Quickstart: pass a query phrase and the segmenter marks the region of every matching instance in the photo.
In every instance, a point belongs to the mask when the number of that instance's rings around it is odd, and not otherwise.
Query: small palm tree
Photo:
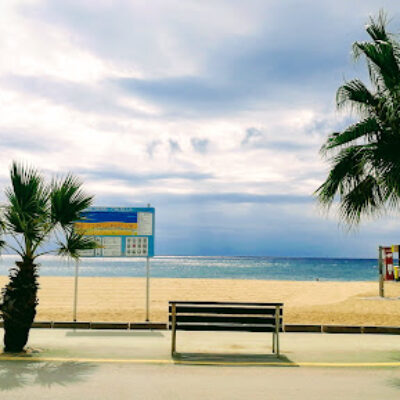
[[[340,218],[351,226],[358,224],[363,216],[376,215],[399,206],[400,196],[400,46],[393,35],[387,32],[385,14],[381,11],[377,19],[371,18],[366,30],[372,40],[364,42],[354,42],[353,47],[354,59],[365,58],[371,83],[371,90],[359,79],[351,80],[340,87],[337,92],[337,109],[347,107],[359,114],[360,120],[340,132],[331,133],[321,150],[324,155],[329,156],[332,166],[327,179],[316,191],[320,203],[329,207],[337,196],[339,200]]]
[[[53,180],[50,184],[46,184],[42,176],[37,170],[14,162],[11,168],[11,186],[5,190],[7,202],[0,217],[0,249],[7,247],[19,255],[20,259],[10,271],[10,281],[2,291],[3,301],[0,305],[0,310],[4,323],[4,352],[21,352],[28,341],[29,332],[36,314],[38,283],[38,269],[37,258],[44,254],[54,253],[79,259],[79,251],[96,247],[95,243],[90,239],[73,231],[73,222],[78,220],[81,212],[92,204],[93,197],[85,194],[82,190],[82,184],[78,179],[71,175],[61,180]]]

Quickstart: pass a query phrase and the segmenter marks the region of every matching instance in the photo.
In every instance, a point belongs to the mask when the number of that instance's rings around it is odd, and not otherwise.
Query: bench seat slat
[[[169,304],[186,305],[223,305],[230,306],[234,305],[239,306],[269,306],[274,307],[280,305],[278,306],[283,306],[283,303],[263,303],[233,302],[220,302],[200,301],[169,301]]]
[[[276,310],[275,307],[271,308],[237,307],[215,307],[207,306],[176,305],[176,313],[178,314],[182,313],[193,314],[210,314],[245,315],[275,315]],[[280,308],[280,315],[283,315],[283,310],[284,309]],[[173,307],[169,306],[169,312],[171,313]]]
[[[275,317],[259,317],[239,316],[201,315],[176,315],[176,323],[183,322],[187,322],[210,323],[229,323],[252,324],[256,324],[263,325],[268,324],[275,325]],[[171,323],[172,317],[170,314],[169,319]],[[280,318],[280,323],[282,323],[282,318]]]
[[[214,324],[177,324],[177,329],[187,331],[236,331],[259,332],[275,332],[275,326],[271,325],[230,325],[218,324],[220,325]],[[282,331],[282,329],[279,330]]]

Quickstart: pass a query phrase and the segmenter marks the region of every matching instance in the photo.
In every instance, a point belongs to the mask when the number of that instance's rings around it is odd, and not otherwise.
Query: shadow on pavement
[[[286,366],[293,367],[297,366],[297,364],[284,355],[277,356],[273,354],[243,354],[221,353],[176,353],[173,358],[176,362],[183,362],[187,364],[193,363],[194,365],[197,363],[205,364],[210,363],[219,363],[223,366],[224,362],[228,364],[227,366],[243,366],[244,363],[251,367],[253,362],[256,367],[264,366],[268,367],[275,366],[285,367]]]
[[[93,364],[87,363],[66,362],[62,363],[46,362],[34,362],[28,361],[6,361],[0,362],[0,391],[6,391],[27,386],[36,385],[47,387],[55,385],[64,386],[71,383],[83,382],[94,371],[97,366]]]
[[[400,390],[400,378],[394,378],[390,380],[389,379],[388,383],[390,386],[396,388]]]
[[[390,352],[390,356],[391,360],[396,361],[400,361],[400,353],[397,349],[395,350],[394,350]]]
[[[163,334],[161,332],[151,331],[149,332],[145,331],[141,332],[117,331],[108,331],[100,330],[98,331],[77,331],[67,332],[65,336],[80,337],[119,337],[123,336],[138,337],[163,337]]]

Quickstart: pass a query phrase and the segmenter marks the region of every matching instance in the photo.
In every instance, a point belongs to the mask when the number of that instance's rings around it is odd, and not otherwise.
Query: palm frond
[[[377,19],[370,17],[370,23],[366,26],[366,30],[367,32],[374,41],[390,41],[391,39],[391,35],[389,35],[386,31],[387,20],[387,16],[384,10],[380,10]]]
[[[364,179],[357,184],[353,189],[349,191],[341,198],[340,211],[341,216],[350,226],[357,225],[360,221],[362,215],[373,215],[380,212],[384,209],[385,199],[381,186],[374,176],[368,174]]]
[[[82,183],[75,177],[69,174],[63,181],[54,181],[52,185],[51,196],[51,219],[54,224],[58,223],[63,227],[69,226],[80,217],[80,213],[91,205],[93,201],[93,196],[86,195],[82,189]]]
[[[78,233],[71,230],[72,231],[66,232],[65,243],[60,242],[58,243],[59,247],[58,254],[62,256],[68,256],[74,259],[79,259],[80,255],[80,251],[94,249],[98,247],[97,243],[93,239],[92,237],[82,235]]]
[[[1,212],[1,206],[0,209],[0,256],[6,244],[5,240],[3,240],[3,236],[5,231],[5,224],[2,217]]]
[[[394,135],[393,139],[389,141],[383,140],[380,141],[376,150],[376,168],[379,172],[380,177],[382,184],[385,188],[385,197],[389,209],[396,209],[400,202],[400,158],[397,150],[400,148],[400,135]]]
[[[345,83],[337,91],[336,97],[336,101],[338,109],[341,109],[347,106],[354,109],[359,112],[364,112],[368,113],[378,104],[378,100],[370,91],[364,84],[363,82],[358,79],[355,79]]]
[[[4,218],[7,229],[20,234],[23,234],[26,239],[32,243],[39,238],[44,225],[47,223],[48,211],[48,198],[49,193],[42,177],[37,170],[14,162],[11,169],[11,186],[5,190],[8,203],[5,209]]]
[[[374,83],[378,83],[380,89],[386,89],[393,92],[399,84],[400,70],[395,54],[394,47],[390,41],[381,41],[377,42],[355,42],[353,46],[353,53],[355,58],[358,59],[362,54],[366,57],[369,67],[370,76]]]
[[[366,173],[367,165],[370,158],[369,150],[363,146],[350,146],[352,147],[342,149],[333,160],[333,165],[329,174],[325,181],[315,192],[320,203],[329,208],[337,195],[341,195],[355,186],[362,180]]]
[[[380,128],[376,118],[370,117],[352,125],[351,125],[342,132],[336,132],[330,135],[327,140],[325,144],[322,146],[321,151],[324,155],[328,151],[333,149],[350,143],[355,141],[360,138],[365,138],[369,140],[369,141],[375,138],[376,135]]]

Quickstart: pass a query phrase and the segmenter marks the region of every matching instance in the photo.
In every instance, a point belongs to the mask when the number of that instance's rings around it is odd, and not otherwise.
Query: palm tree
[[[341,219],[350,226],[357,225],[363,216],[374,216],[399,206],[400,196],[400,46],[393,35],[387,32],[385,14],[381,11],[377,19],[371,18],[366,30],[372,40],[353,43],[353,53],[356,60],[362,57],[366,60],[371,85],[370,89],[358,78],[344,83],[337,91],[337,109],[347,108],[353,111],[360,117],[359,121],[349,126],[341,132],[331,133],[320,151],[328,157],[331,163],[331,169],[325,181],[316,191],[319,202],[330,208],[335,198],[339,198],[339,211]]]
[[[5,191],[7,202],[3,209],[0,221],[0,236],[4,237],[0,242],[0,250],[7,247],[19,255],[19,259],[14,267],[10,269],[9,282],[2,291],[3,301],[0,305],[0,310],[4,323],[4,352],[21,352],[28,341],[29,332],[36,314],[38,283],[38,269],[37,258],[44,254],[54,253],[79,259],[79,250],[94,248],[95,244],[92,240],[77,233],[73,229],[73,224],[79,217],[81,212],[92,204],[93,197],[83,193],[81,181],[69,174],[63,179],[54,180],[47,185],[42,176],[37,170],[14,162],[11,168],[11,185]]]

